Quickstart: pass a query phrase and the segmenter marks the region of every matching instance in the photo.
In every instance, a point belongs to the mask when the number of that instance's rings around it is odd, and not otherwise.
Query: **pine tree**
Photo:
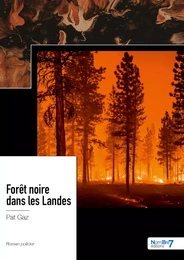
[[[120,177],[119,167],[121,155],[121,150],[122,148],[120,142],[121,140],[114,135],[114,128],[111,124],[110,122],[109,122],[106,128],[106,132],[107,136],[105,143],[105,147],[108,154],[106,157],[106,160],[108,164],[108,169],[112,171],[112,182],[113,184],[116,180],[119,181]]]
[[[177,139],[175,143],[176,145],[183,146],[184,144],[184,52],[182,51],[178,51],[177,53],[176,60],[173,71],[174,73],[174,80],[172,83],[172,84],[174,87],[174,92],[169,94],[175,98],[175,102],[173,104],[173,108],[174,132],[176,133],[177,137]]]
[[[147,171],[148,181],[152,180],[151,179],[151,164],[153,157],[153,135],[151,129],[147,128],[146,134],[143,141],[143,159],[146,164],[147,168]]]
[[[146,118],[146,116],[144,116],[145,110],[143,106],[144,99],[144,95],[143,91],[144,89],[143,84],[141,84],[139,77],[140,77],[138,68],[137,67],[137,71],[138,75],[136,79],[135,77],[135,85],[134,96],[132,97],[133,107],[133,115],[132,113],[133,119],[133,123],[134,121],[133,128],[132,149],[132,182],[134,185],[135,179],[135,170],[136,156],[136,152],[137,144],[139,140],[139,135],[138,137],[140,127],[144,122]]]
[[[64,92],[63,88],[62,69],[62,60],[61,62],[62,56],[60,51],[55,51],[54,54],[54,59],[55,57],[54,64],[54,73],[55,81],[56,101],[56,130],[57,150],[57,155],[66,155],[65,132],[64,113]]]
[[[71,84],[68,80],[63,74],[65,66],[70,66],[72,61],[71,62],[71,58],[77,54],[71,51],[63,51],[65,52],[57,51],[52,52],[50,51],[44,51],[38,53],[37,59],[38,65],[38,85],[43,85],[45,89],[38,92],[38,102],[42,102],[47,101],[48,97],[52,100],[44,114],[44,119],[48,126],[52,126],[55,121],[56,131],[57,155],[66,155],[65,124],[65,111],[67,110],[66,101],[66,95],[68,88],[71,88]]]
[[[109,95],[109,102],[108,106],[109,106],[107,114],[107,117],[108,123],[106,131],[107,135],[106,145],[108,153],[110,154],[110,157],[107,157],[107,159],[112,158],[112,183],[114,183],[115,179],[115,153],[116,139],[117,139],[114,134],[115,132],[116,126],[115,122],[116,108],[116,101],[115,97],[116,93],[114,85],[112,86],[112,90]]]
[[[125,52],[121,62],[117,67],[115,73],[117,80],[116,85],[117,89],[116,96],[116,118],[115,116],[116,123],[119,129],[116,131],[115,135],[122,138],[122,143],[126,148],[126,192],[129,193],[129,184],[130,166],[131,156],[130,150],[133,146],[134,151],[133,156],[135,160],[136,145],[138,129],[144,120],[143,116],[144,112],[144,108],[142,106],[143,98],[144,98],[142,82],[141,84],[140,79],[140,75],[139,70],[137,66],[133,64],[133,57],[126,52]]]
[[[173,131],[173,125],[172,118],[170,117],[168,112],[166,110],[165,115],[161,120],[162,126],[159,130],[159,140],[157,156],[158,156],[158,160],[160,164],[165,166],[166,172],[166,178],[168,182],[171,170],[172,165],[171,165],[173,158],[174,160],[174,155],[177,147],[174,144],[175,139],[175,135]]]
[[[89,144],[88,152],[89,158],[88,156],[89,168],[89,181],[92,181],[93,179],[93,169],[92,171],[94,164],[94,148],[92,144]]]
[[[77,120],[79,119],[79,115],[81,92],[81,86],[80,77],[76,77],[77,74],[78,76],[78,67],[80,64],[80,56],[81,56],[83,52],[78,52],[78,56],[77,57],[73,59],[73,63],[72,66],[69,66],[65,67],[65,76],[68,80],[74,86],[70,91],[68,94],[67,103],[71,108],[71,104],[72,104],[73,112],[71,109],[72,115],[69,114],[69,118],[67,118],[66,122],[66,126],[67,144],[66,142],[67,148],[67,154],[70,155],[76,155],[77,153],[77,146],[81,145],[79,140],[81,140],[82,132],[78,127]]]
[[[153,122],[150,127],[150,129],[152,133],[152,137],[153,151],[152,167],[152,172],[155,176],[155,172],[156,174],[158,169],[159,172],[160,166],[156,158],[157,156],[157,151],[158,139],[158,135],[156,131],[155,125]]]
[[[106,132],[107,136],[106,140],[105,145],[108,155],[105,160],[108,161],[109,167],[112,171],[112,183],[114,183],[116,179],[118,180],[120,179],[119,172],[120,151],[122,149],[120,137],[116,136],[117,127],[116,120],[116,91],[117,91],[114,85],[113,84],[108,100],[108,107],[106,115],[107,116],[106,120],[108,121],[106,128]]]
[[[90,152],[90,148],[92,144],[99,143],[99,140],[96,139],[95,131],[95,127],[97,123],[101,122],[102,118],[102,114],[104,106],[103,100],[105,96],[98,92],[99,86],[99,82],[103,79],[103,75],[106,69],[101,67],[98,69],[94,67],[94,57],[93,53],[88,51],[84,52],[81,51],[75,59],[75,65],[72,67],[73,75],[75,75],[72,80],[72,84],[78,89],[78,93],[76,97],[75,114],[76,112],[76,121],[75,130],[77,135],[81,137],[78,142],[82,146],[83,166],[83,183],[87,183],[90,178],[89,175]]]

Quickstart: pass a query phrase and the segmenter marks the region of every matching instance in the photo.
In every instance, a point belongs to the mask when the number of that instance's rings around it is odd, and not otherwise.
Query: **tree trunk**
[[[169,157],[170,161],[169,170],[169,181],[171,181],[171,177],[173,176],[172,167],[172,160],[170,155],[170,159]]]
[[[92,161],[91,156],[93,155],[90,154],[89,164],[89,168],[90,178],[89,178],[91,182],[93,180],[92,176],[93,178],[92,173]]]
[[[169,171],[169,159],[167,154],[166,157],[166,175],[167,181],[168,183]]]
[[[136,152],[136,148],[135,139],[133,145],[133,149],[132,164],[132,184],[136,183],[135,182],[135,160]]]
[[[51,135],[50,126],[48,126],[48,156],[52,155],[51,154]]]
[[[114,183],[115,179],[115,141],[113,136],[112,138],[112,183]]]
[[[84,100],[84,105],[83,109],[84,113],[84,119],[83,117],[84,122],[83,139],[83,183],[86,184],[88,179],[89,179],[88,162],[88,123],[89,125],[88,120],[87,108],[88,102],[88,97],[87,82],[87,60],[85,60],[85,76],[83,82],[83,83],[85,87],[83,96]]]
[[[86,164],[87,168],[87,182],[91,181],[90,180],[89,171],[89,160],[87,160],[87,166]]]
[[[65,156],[66,154],[65,134],[64,119],[64,97],[63,93],[62,76],[61,54],[61,52],[57,51],[55,53],[54,51],[55,57],[54,70],[55,76],[56,96],[56,130],[57,150],[57,156]]]
[[[128,195],[129,191],[129,171],[130,155],[130,149],[129,145],[130,147],[129,138],[129,131],[127,131],[126,142],[126,192]]]
[[[134,130],[133,137],[133,147],[132,162],[132,184],[136,183],[135,182],[135,164],[136,150],[136,130],[137,132],[136,127],[136,116],[134,120],[135,120]]]
[[[117,180],[119,181],[120,178],[119,173],[119,164],[118,159],[116,163],[117,165]]]
[[[72,118],[72,131],[71,136],[72,134],[71,139],[72,143],[71,144],[71,155],[73,155],[74,157],[75,153],[75,120],[76,119]]]
[[[86,184],[87,182],[87,159],[88,161],[87,154],[87,134],[86,123],[84,124],[83,139],[83,183]]]
[[[148,157],[147,167],[148,177],[148,181],[150,181],[150,161]]]
[[[75,116],[73,116],[72,119],[72,131],[71,136],[72,134],[71,139],[72,143],[71,144],[71,153],[74,157],[75,153]],[[76,105],[76,101],[75,92],[74,94],[74,98],[73,96],[74,100],[73,103],[74,101],[74,108]]]

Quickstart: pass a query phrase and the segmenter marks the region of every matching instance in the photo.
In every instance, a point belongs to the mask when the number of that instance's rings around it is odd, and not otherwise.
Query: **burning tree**
[[[176,151],[176,145],[174,145],[175,137],[175,135],[173,131],[173,124],[172,119],[167,111],[166,110],[165,115],[161,120],[162,126],[159,130],[159,140],[157,156],[158,154],[158,160],[161,165],[165,165],[166,169],[166,178],[168,182],[170,175],[172,167],[172,160],[174,159],[174,155]]]
[[[107,150],[110,155],[105,159],[110,160],[111,160],[112,164],[112,183],[114,183],[115,179],[115,160],[116,158],[115,151],[117,147],[117,137],[115,136],[116,124],[116,100],[115,96],[116,92],[114,85],[112,86],[112,90],[109,95],[109,107],[107,113],[107,117],[108,123],[106,131],[107,135],[106,146]]]
[[[65,132],[65,118],[66,114],[70,113],[72,106],[67,106],[67,95],[68,91],[72,86],[70,81],[64,73],[64,67],[71,66],[72,62],[72,58],[77,54],[71,51],[68,52],[56,51],[53,52],[49,51],[38,52],[37,60],[38,64],[38,84],[43,86],[42,90],[38,92],[38,103],[46,101],[49,96],[52,101],[48,106],[44,114],[44,120],[48,126],[53,126],[54,122],[56,127],[56,145],[57,155],[66,155]]]
[[[75,112],[75,123],[74,120],[72,128],[76,130],[72,132],[73,134],[73,139],[77,134],[78,138],[78,143],[82,147],[81,151],[82,153],[83,167],[83,183],[87,183],[89,179],[89,174],[90,168],[92,171],[93,149],[93,144],[101,142],[96,139],[95,131],[95,127],[97,123],[101,122],[104,104],[103,100],[105,96],[99,93],[98,92],[99,86],[99,82],[104,79],[103,75],[106,69],[101,67],[98,69],[94,67],[94,54],[88,51],[84,52],[80,51],[82,52],[78,52],[78,56],[74,58],[74,66],[72,66],[72,72],[73,76],[69,77],[77,90],[77,94],[75,96],[75,106],[74,104]],[[70,76],[71,72],[67,75]]]
[[[151,164],[153,157],[153,134],[150,128],[147,128],[147,131],[143,141],[143,161],[146,163],[147,167],[148,181],[150,180],[151,168]]]
[[[143,91],[144,89],[143,84],[140,82],[139,75],[132,84],[135,84],[132,98],[133,107],[132,111],[133,123],[133,127],[132,146],[132,182],[134,185],[135,179],[135,170],[136,156],[136,152],[137,144],[139,140],[139,129],[140,127],[144,122],[146,118],[146,116],[144,116],[145,110],[143,106],[144,99],[144,95]]]
[[[126,150],[126,192],[129,193],[129,186],[130,164],[131,159],[130,154],[130,150],[132,147],[133,153],[133,162],[135,166],[135,156],[136,152],[137,136],[139,128],[142,124],[145,118],[143,117],[144,109],[142,105],[144,98],[143,90],[143,86],[140,80],[140,74],[139,69],[133,62],[133,56],[129,55],[128,52],[125,52],[121,62],[117,67],[115,73],[117,80],[116,84],[117,90],[115,94],[116,100],[116,108],[115,106],[116,113],[115,118],[115,122],[119,129],[115,131],[115,135],[122,138],[122,145],[124,145]],[[133,168],[133,181],[134,179],[134,166]]]

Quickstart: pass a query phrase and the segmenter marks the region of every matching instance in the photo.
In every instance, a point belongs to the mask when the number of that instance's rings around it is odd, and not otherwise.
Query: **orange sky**
[[[160,121],[164,115],[165,111],[172,112],[172,103],[173,99],[169,96],[169,92],[173,92],[173,87],[170,85],[173,80],[173,73],[172,71],[175,60],[176,52],[172,51],[127,51],[134,57],[133,62],[135,64],[139,67],[140,71],[141,80],[144,85],[145,100],[144,101],[145,110],[147,118],[144,124],[141,128],[141,136],[143,137],[145,133],[146,128],[154,122],[156,129],[157,133],[161,125]],[[116,67],[120,62],[125,52],[115,51],[111,52],[101,51],[94,55],[95,59],[95,67],[102,66],[108,68],[105,75],[106,79],[101,82],[99,92],[107,95],[111,90],[112,84],[116,84],[116,78],[114,74]],[[100,123],[97,127],[96,133],[102,141],[105,141],[106,136],[105,133],[105,125]],[[97,158],[101,158],[102,165],[106,155],[102,151],[101,149],[96,148],[95,151]]]
[[[144,104],[147,117],[144,128],[148,126],[153,122],[158,129],[160,126],[160,121],[164,114],[166,110],[170,112],[172,111],[172,103],[173,99],[169,96],[169,92],[173,92],[173,87],[170,85],[173,80],[173,73],[172,71],[175,60],[176,52],[172,51],[133,51],[128,53],[134,56],[133,62],[138,66],[140,70],[141,80],[144,85],[145,100]],[[107,68],[105,77],[107,78],[100,83],[100,92],[107,95],[111,90],[112,84],[115,84],[116,80],[114,73],[117,64],[119,64],[123,56],[124,52],[115,52],[117,51],[109,52],[102,52],[102,51],[95,55],[95,67],[103,66]]]
[[[133,62],[135,64],[139,67],[140,71],[141,80],[144,85],[144,89],[145,97],[144,104],[147,118],[144,124],[141,128],[141,137],[143,138],[147,127],[154,123],[157,131],[161,125],[160,123],[161,119],[164,115],[165,111],[171,112],[173,99],[169,96],[169,92],[173,92],[173,88],[171,85],[174,75],[172,71],[175,60],[176,52],[172,51],[168,52],[155,51],[152,52],[148,51],[127,51],[134,57]],[[106,67],[106,73],[103,75],[107,78],[101,82],[99,92],[108,96],[111,90],[113,84],[116,85],[116,78],[114,74],[117,65],[120,64],[122,58],[124,54],[124,52],[111,51],[111,52],[102,51],[94,54],[95,66],[97,69],[101,66]],[[95,161],[97,168],[95,169],[103,169],[106,167],[106,163],[105,159],[107,155],[106,151],[95,146],[94,148],[95,154]],[[105,131],[106,122],[98,125],[96,129],[97,138],[105,142],[107,137]]]

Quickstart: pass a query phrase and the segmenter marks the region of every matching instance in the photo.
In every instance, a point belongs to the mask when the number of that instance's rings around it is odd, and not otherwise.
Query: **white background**
[[[0,228],[1,232],[0,237],[0,259],[9,260],[15,259],[24,260],[42,259],[49,260],[53,259],[56,260],[76,260],[76,172],[76,157],[45,156],[43,157],[37,156],[35,157],[0,157]],[[29,194],[15,194],[11,197],[22,197],[26,198],[26,206],[7,206],[6,203],[7,194],[5,189],[7,184],[14,186],[26,185],[27,187],[32,186],[39,186],[40,185],[51,188],[49,194],[43,194],[46,198],[58,198],[60,195],[64,198],[71,198],[71,205],[51,206],[43,206],[42,203],[38,206],[29,206],[27,203],[27,198]],[[29,215],[29,221],[23,220],[6,220],[6,214],[16,215],[20,214]],[[33,246],[6,246],[6,242],[17,243],[31,242],[36,244]],[[30,212],[8,212],[5,210],[28,210]],[[35,195],[29,195],[32,197],[39,198],[41,202],[42,193]]]

